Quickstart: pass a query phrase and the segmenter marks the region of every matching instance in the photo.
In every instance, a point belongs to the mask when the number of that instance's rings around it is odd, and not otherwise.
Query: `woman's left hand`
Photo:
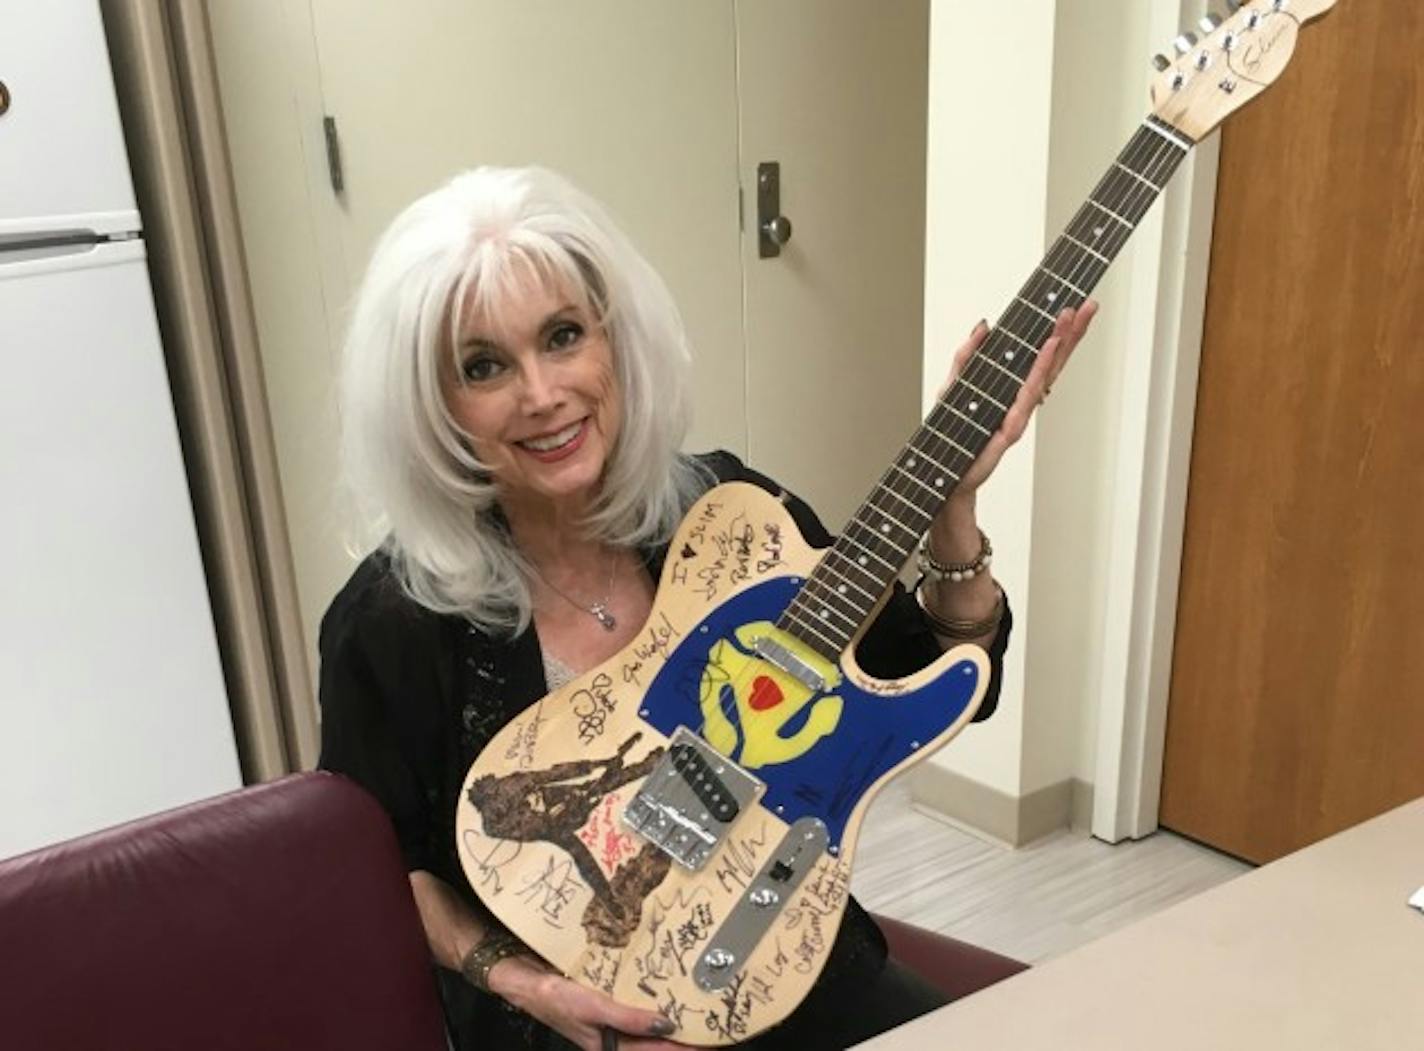
[[[952,499],[970,497],[994,471],[1006,451],[1021,438],[1033,414],[1046,399],[1059,375],[1090,326],[1099,306],[1095,301],[1089,300],[1076,310],[1067,307],[1058,315],[1053,332],[1040,350],[1034,366],[998,430],[992,435],[977,459],[957,484]],[[959,375],[971,356],[989,334],[987,323],[981,322],[956,352],[947,386]]]

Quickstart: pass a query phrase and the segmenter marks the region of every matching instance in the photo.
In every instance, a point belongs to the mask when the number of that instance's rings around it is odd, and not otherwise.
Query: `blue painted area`
[[[848,818],[868,787],[915,750],[911,742],[929,742],[958,719],[974,696],[980,673],[974,662],[960,661],[917,691],[883,697],[860,690],[847,678],[827,694],[841,697],[844,705],[836,728],[798,758],[779,764],[761,766],[751,772],[768,785],[762,804],[789,823],[807,815],[819,817],[827,826],[832,846],[840,843]],[[799,588],[797,578],[785,577],[762,582],[724,603],[684,636],[646,692],[644,700],[645,720],[669,737],[682,725],[703,735],[704,723],[699,702],[701,680],[713,645],[724,638],[737,647],[735,632],[739,626],[759,621],[776,622]],[[782,737],[791,737],[804,722],[813,705],[809,704],[782,729]],[[725,687],[723,710],[736,722],[729,686]]]

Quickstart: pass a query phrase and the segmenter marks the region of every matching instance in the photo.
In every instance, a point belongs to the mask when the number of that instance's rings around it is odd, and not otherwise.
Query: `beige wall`
[[[1042,255],[1047,221],[1055,0],[1026,0],[997,7],[992,18],[969,0],[933,0],[931,22],[927,203],[925,404],[927,408],[948,371],[953,352],[979,317],[995,318]],[[995,543],[995,573],[1012,597],[1019,624],[1008,659],[1000,710],[991,721],[971,728],[931,762],[1002,793],[1019,796],[1023,781],[1025,656],[1031,649],[1030,560],[1035,468],[1033,428],[1013,456],[1007,457],[980,499],[981,522]]]
[[[944,787],[976,788],[1014,799],[1073,782],[1092,785],[1099,772],[1099,712],[1123,701],[1127,663],[1138,659],[1126,619],[1142,580],[1122,540],[1134,540],[1142,503],[1144,361],[1154,352],[1159,298],[1179,293],[1182,275],[1163,267],[1160,202],[1096,292],[1104,309],[1050,403],[980,497],[981,519],[996,543],[995,569],[1014,603],[1016,623],[999,714],[932,759],[939,771],[920,778],[918,796],[945,807],[951,815],[974,824],[974,803],[957,810]],[[996,316],[1148,111],[1149,56],[1166,46],[1190,0],[1025,1],[1000,7],[992,20],[967,0],[935,0],[932,16],[925,397],[931,400],[963,332],[980,316]],[[1064,824],[1072,791],[1058,793]]]

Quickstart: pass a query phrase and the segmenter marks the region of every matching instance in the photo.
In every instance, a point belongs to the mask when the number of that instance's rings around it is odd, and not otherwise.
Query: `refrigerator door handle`
[[[13,243],[0,243],[0,280],[30,276],[64,270],[114,265],[137,259],[147,259],[143,240],[135,237],[122,240],[95,240],[60,246],[57,250],[46,247],[16,249]],[[38,243],[48,245],[54,241],[47,233],[43,241]]]

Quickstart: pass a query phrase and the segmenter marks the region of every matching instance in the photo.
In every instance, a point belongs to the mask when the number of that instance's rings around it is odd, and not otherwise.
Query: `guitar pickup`
[[[622,819],[625,825],[669,855],[677,863],[695,872],[707,863],[745,808],[756,802],[765,789],[763,783],[726,758],[686,727],[679,727],[665,753],[623,812]]]

